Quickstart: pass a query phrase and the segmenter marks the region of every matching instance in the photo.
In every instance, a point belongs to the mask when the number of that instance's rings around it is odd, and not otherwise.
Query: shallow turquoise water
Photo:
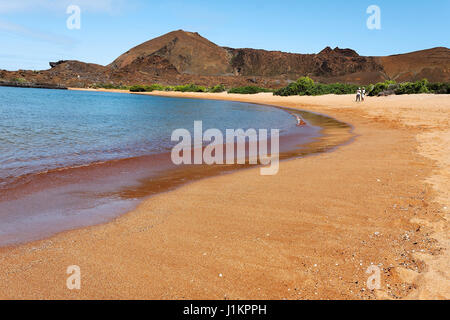
[[[99,161],[125,158],[167,151],[171,148],[170,138],[172,131],[178,128],[186,128],[192,132],[194,120],[202,120],[204,129],[211,128],[225,129],[276,128],[285,131],[295,126],[295,121],[289,114],[281,110],[269,107],[236,102],[183,99],[145,96],[124,94],[15,88],[0,87],[0,180],[62,167],[81,165]]]
[[[203,120],[203,131],[214,127],[225,133],[225,129],[278,129],[292,144],[286,146],[293,148],[320,135],[320,128],[312,126],[296,127],[297,120],[289,113],[277,108],[236,102],[171,98],[111,93],[15,88],[0,87],[0,246],[20,243],[44,238],[62,231],[107,222],[137,205],[142,198],[152,194],[147,188],[157,187],[170,177],[175,178],[178,185],[189,181],[188,176],[178,173],[171,173],[175,166],[170,159],[170,149],[177,142],[171,142],[172,131],[181,127],[193,133],[194,120]]]

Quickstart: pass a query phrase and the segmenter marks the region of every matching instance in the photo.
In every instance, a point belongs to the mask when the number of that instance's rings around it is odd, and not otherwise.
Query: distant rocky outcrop
[[[38,83],[23,82],[17,81],[8,81],[0,80],[0,86],[9,87],[33,88],[50,89],[59,89],[66,90],[69,88],[59,85],[52,84]]]
[[[302,76],[308,76],[317,81],[325,83],[340,82],[367,84],[386,80],[407,81],[414,81],[425,78],[432,82],[450,82],[450,49],[442,47],[409,53],[384,57],[372,57],[360,56],[355,50],[327,47],[317,54],[301,54],[244,48],[238,49],[219,46],[196,33],[178,30],[140,44],[124,53],[107,66],[68,60],[50,62],[51,69],[40,71],[19,70],[14,72],[0,71],[0,79],[9,80],[16,78],[22,78],[29,82],[38,83],[61,84],[65,86],[87,86],[97,84],[106,84],[127,85],[157,83],[174,85],[178,84],[195,83],[201,85],[210,85],[223,84],[229,86],[256,85],[275,88],[281,87]]]
[[[67,62],[67,60],[59,60],[61,61],[53,62],[49,62],[50,67],[53,68],[60,64]]]
[[[320,56],[338,55],[349,57],[359,57],[359,54],[355,51],[351,49],[341,49],[337,47],[335,49],[331,49],[331,47],[327,47],[321,51],[318,55]]]

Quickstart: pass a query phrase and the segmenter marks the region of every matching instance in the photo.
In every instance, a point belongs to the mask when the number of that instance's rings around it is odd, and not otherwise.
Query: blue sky
[[[47,70],[49,61],[72,59],[106,65],[127,50],[145,41],[171,31],[180,29],[197,32],[219,45],[238,48],[247,47],[301,53],[316,53],[328,46],[354,49],[362,55],[386,55],[414,51],[439,46],[449,47],[450,16],[450,0],[366,0],[288,0],[268,1],[264,0],[214,1],[191,0],[187,1],[119,0],[0,0],[0,69],[15,70],[20,69]],[[70,4],[78,5],[81,10],[81,29],[69,30],[65,24],[69,16],[65,11]],[[365,11],[372,4],[381,8],[381,30],[369,30],[365,24],[369,16]]]

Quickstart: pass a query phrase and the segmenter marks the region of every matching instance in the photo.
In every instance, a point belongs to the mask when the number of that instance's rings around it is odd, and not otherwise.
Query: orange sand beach
[[[146,200],[135,210],[109,223],[61,233],[48,239],[13,247],[0,248],[0,298],[5,299],[403,299],[450,299],[449,263],[450,161],[450,95],[412,95],[369,98],[363,103],[355,103],[353,95],[310,97],[278,97],[265,93],[255,95],[161,92],[147,94],[193,98],[231,100],[295,108],[323,113],[353,125],[356,139],[332,152],[282,162],[277,176],[261,176],[257,167],[194,182],[169,192],[156,195]],[[81,270],[81,290],[68,290],[66,269],[72,265],[79,265]],[[377,290],[368,290],[366,283],[369,276],[365,271],[372,265],[379,266],[381,273],[381,287]]]

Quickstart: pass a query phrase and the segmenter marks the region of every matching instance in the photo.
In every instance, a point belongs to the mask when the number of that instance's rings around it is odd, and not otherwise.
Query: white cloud
[[[125,0],[0,0],[0,13],[11,13],[40,10],[55,11],[60,11],[65,13],[65,9],[70,5],[79,5],[82,11],[87,12],[103,13],[114,14],[119,12],[125,7]]]
[[[24,26],[12,23],[6,21],[0,20],[0,31],[15,34],[26,37],[32,38],[38,40],[52,43],[60,45],[70,45],[74,44],[74,40],[72,38],[64,36],[51,33],[46,33],[35,30],[30,29]]]

